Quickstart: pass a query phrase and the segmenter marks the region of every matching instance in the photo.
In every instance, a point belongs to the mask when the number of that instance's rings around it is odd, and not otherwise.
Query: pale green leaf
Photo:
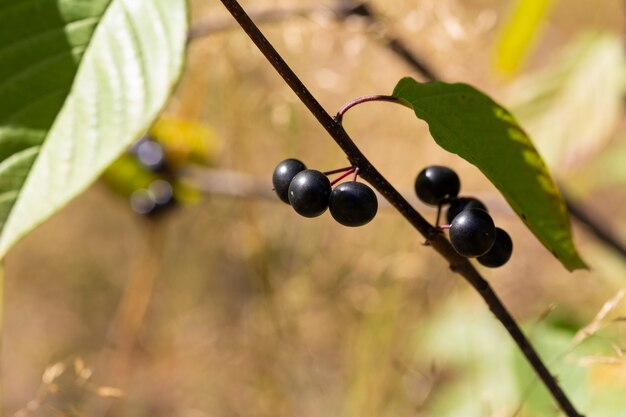
[[[623,370],[626,365],[626,360],[616,352],[611,345],[616,346],[621,342],[614,327],[616,323],[608,323],[606,329],[578,344],[574,340],[577,328],[568,328],[570,324],[557,314],[557,318],[549,317],[546,322],[534,323],[532,331],[532,342],[541,357],[547,362],[552,373],[580,411],[586,416],[603,417],[619,416],[626,407],[626,398],[624,394],[624,375]],[[528,364],[521,352],[514,351],[514,373],[517,377],[520,389],[523,394],[523,415],[536,416],[552,415],[555,406],[553,398]],[[566,320],[571,318],[574,314],[570,312]]]
[[[4,256],[9,248],[20,238],[46,219],[87,187],[125,148],[130,142],[147,129],[167,98],[182,69],[186,41],[187,19],[187,0],[0,0],[0,103],[0,256]]]
[[[531,136],[547,162],[551,167],[560,171],[580,165],[582,161],[590,158],[612,138],[622,117],[624,88],[626,79],[626,64],[623,51],[623,40],[619,36],[608,33],[586,33],[553,59],[552,64],[517,81],[508,91],[507,102]]]
[[[586,267],[573,245],[567,209],[553,180],[544,162],[527,135],[508,111],[483,93],[466,84],[450,84],[439,82],[421,84],[410,78],[403,78],[392,93],[413,109],[418,117],[428,123],[431,135],[440,146],[450,152],[457,154],[480,169],[502,194],[514,210],[549,251],[558,258],[569,271]]]
[[[567,181],[567,188],[579,198],[584,198],[595,191],[608,189],[612,187],[620,187],[621,191],[626,183],[626,137],[620,137],[620,139],[608,147],[568,176]]]

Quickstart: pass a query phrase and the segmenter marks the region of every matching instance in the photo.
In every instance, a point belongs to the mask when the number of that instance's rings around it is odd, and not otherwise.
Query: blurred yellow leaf
[[[117,388],[104,386],[102,387],[98,387],[96,390],[96,394],[102,397],[113,398],[120,398],[124,396],[124,395],[123,391]]]
[[[533,45],[533,41],[537,38],[542,28],[543,24],[555,2],[554,0],[518,0],[510,17],[506,22],[502,32],[497,42],[495,62],[496,69],[507,75],[513,75],[519,68],[530,51]]]
[[[606,358],[595,358],[589,364],[591,371],[590,377],[593,388],[600,390],[605,389],[608,387],[621,387],[626,386],[626,361],[621,358],[615,358],[610,357]]]
[[[150,130],[149,134],[164,146],[168,163],[171,167],[175,169],[190,163],[209,164],[215,157],[219,150],[219,144],[216,136],[211,128],[207,125],[195,121],[178,118],[161,116],[154,124]]]

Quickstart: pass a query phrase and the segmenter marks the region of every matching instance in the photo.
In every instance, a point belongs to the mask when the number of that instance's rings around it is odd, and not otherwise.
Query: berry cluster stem
[[[358,166],[362,177],[384,196],[413,226],[417,230],[426,238],[433,236],[430,245],[448,261],[452,270],[465,278],[481,296],[493,313],[506,329],[562,410],[569,417],[582,417],[551,374],[512,316],[487,282],[467,259],[456,253],[448,240],[441,234],[437,233],[437,229],[424,219],[377,170],[354,143],[340,123],[328,114],[258,28],[236,0],[220,0],[270,63],[303,103],[329,133],[344,152],[353,166]]]
[[[324,172],[322,173],[327,176],[348,171],[352,172],[354,169],[353,165],[348,167],[346,167],[333,170]]]
[[[333,186],[339,182],[353,173],[357,172],[358,168],[352,167],[343,174],[331,182],[331,186]]]
[[[438,204],[437,207],[437,211],[436,218],[435,227],[440,227],[440,222],[442,211],[442,204]]]

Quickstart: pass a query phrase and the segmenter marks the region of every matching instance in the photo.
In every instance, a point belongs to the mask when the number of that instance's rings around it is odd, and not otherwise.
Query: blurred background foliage
[[[346,165],[345,157],[240,30],[225,28],[190,42],[186,73],[166,110],[149,134],[164,147],[168,170],[144,170],[129,153],[96,185],[15,248],[6,260],[5,319],[2,365],[4,416],[276,416],[429,416],[434,417],[559,416],[559,412],[503,330],[480,300],[394,211],[384,208],[370,225],[353,230],[339,226],[326,215],[313,220],[299,217],[271,194],[270,175],[277,162],[288,157],[300,158],[310,167],[326,170]],[[332,18],[333,1],[268,0],[244,3],[251,11],[299,9],[312,11],[261,28],[330,113],[355,96],[390,92],[399,78],[419,75],[380,42],[386,34],[401,39],[445,80],[469,82],[493,95],[521,119],[561,183],[595,219],[621,237],[626,233],[626,148],[624,128],[624,40],[626,10],[622,1],[395,0],[370,2],[382,17],[377,23],[354,16],[340,21]],[[584,228],[574,222],[575,239],[591,270],[568,274],[526,229],[477,169],[437,148],[423,125],[406,108],[370,103],[350,113],[344,125],[364,151],[395,186],[409,195],[416,173],[427,164],[446,164],[460,172],[463,193],[485,200],[499,225],[509,231],[516,245],[512,261],[499,270],[483,270],[583,414],[596,417],[626,415],[625,314],[626,260],[599,242]],[[163,216],[140,216],[130,209],[128,197],[159,179],[172,183],[176,205]],[[219,2],[193,0],[193,22],[231,22]],[[411,198],[419,210],[434,220],[434,211]]]

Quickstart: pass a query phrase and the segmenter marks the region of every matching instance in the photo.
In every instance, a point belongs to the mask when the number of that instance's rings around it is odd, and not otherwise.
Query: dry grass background
[[[339,226],[327,215],[312,220],[300,218],[281,202],[207,195],[199,204],[183,207],[155,226],[139,219],[101,183],[96,185],[17,246],[7,259],[3,358],[4,414],[39,415],[188,417],[231,416],[446,416],[445,391],[457,381],[470,381],[461,388],[476,397],[482,411],[471,415],[508,416],[477,374],[493,365],[485,354],[467,369],[436,354],[425,337],[450,309],[461,308],[462,325],[470,331],[474,322],[491,320],[480,300],[394,211],[384,209],[369,226],[353,230]],[[436,147],[422,124],[406,109],[386,104],[365,104],[346,117],[346,128],[389,180],[401,190],[410,190],[417,171],[431,163],[451,165],[461,174],[465,194],[484,196],[493,203],[496,222],[511,233],[516,246],[513,260],[503,268],[484,273],[520,322],[534,322],[551,306],[582,325],[625,283],[626,263],[595,243],[582,229],[575,228],[577,243],[594,270],[568,274],[504,206],[493,187],[471,166]],[[166,113],[201,120],[214,128],[223,146],[214,166],[245,172],[268,181],[275,164],[288,156],[302,159],[310,166],[324,170],[346,165],[344,156],[242,33],[234,30],[204,38],[190,45],[187,71]],[[266,34],[330,113],[355,96],[391,92],[397,80],[414,72],[368,35],[368,28],[356,18],[342,24],[317,16],[262,27]],[[470,82],[504,100],[508,84],[491,70],[493,42],[509,3],[492,0],[398,0],[372,2],[385,15],[384,24],[426,58],[444,79]],[[526,71],[542,66],[577,33],[586,28],[603,28],[622,33],[624,22],[621,1],[561,1]],[[622,208],[626,195],[618,192],[599,194],[589,202],[617,232],[626,230]],[[195,0],[192,20],[228,17],[218,1]],[[49,378],[52,390],[40,404],[34,403],[45,369],[60,361],[68,368],[56,378]],[[268,0],[243,3],[251,9],[316,5],[318,1]],[[498,344],[509,344],[506,334],[495,325]],[[615,323],[615,341],[622,340],[623,327]],[[498,369],[492,369],[491,384],[498,384]],[[432,219],[433,210],[419,206]]]

